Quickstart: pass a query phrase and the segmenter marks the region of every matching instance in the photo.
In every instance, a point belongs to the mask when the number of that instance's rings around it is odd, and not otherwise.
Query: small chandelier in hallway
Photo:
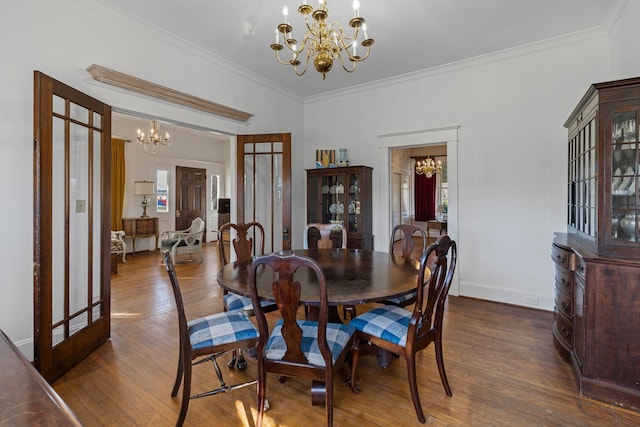
[[[152,119],[149,130],[149,134],[147,135],[139,129],[137,131],[137,140],[144,146],[145,152],[150,146],[154,155],[157,151],[158,147],[163,151],[165,146],[168,146],[170,143],[170,137],[169,133],[165,131],[164,138],[161,137],[161,133],[158,129],[156,121]]]

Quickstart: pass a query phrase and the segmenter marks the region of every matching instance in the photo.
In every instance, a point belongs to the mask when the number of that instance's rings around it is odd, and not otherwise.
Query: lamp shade
[[[144,181],[135,181],[135,185],[134,190],[135,195],[151,195],[155,194],[154,186],[154,182]]]

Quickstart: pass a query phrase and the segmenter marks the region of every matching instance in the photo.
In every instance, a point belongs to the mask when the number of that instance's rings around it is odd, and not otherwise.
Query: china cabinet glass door
[[[639,242],[638,217],[638,125],[637,127],[639,110],[632,110],[614,111],[610,116],[610,142],[612,151],[611,162],[611,236],[613,240]]]

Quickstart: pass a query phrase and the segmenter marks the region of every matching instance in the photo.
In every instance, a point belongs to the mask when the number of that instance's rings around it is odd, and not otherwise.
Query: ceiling
[[[307,97],[432,68],[528,44],[602,27],[607,21],[607,14],[617,0],[360,0],[360,15],[366,19],[368,35],[375,40],[369,59],[359,64],[355,73],[347,73],[335,65],[325,79],[311,67],[301,78],[295,75],[291,67],[279,64],[269,45],[275,41],[275,26],[283,21],[282,10],[285,3],[289,10],[289,22],[294,26],[293,36],[301,41],[303,22],[297,10],[302,0],[232,0],[227,1],[193,0],[182,2],[171,0],[103,0],[137,19],[145,21],[268,80],[277,85],[302,97]],[[352,0],[328,0],[329,20],[341,22],[349,31],[348,21],[353,15]],[[309,0],[309,4],[317,7],[316,0]]]

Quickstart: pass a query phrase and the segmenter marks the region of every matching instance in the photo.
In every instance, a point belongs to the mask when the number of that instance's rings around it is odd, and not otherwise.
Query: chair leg
[[[246,370],[248,366],[247,362],[244,356],[243,351],[242,349],[238,349],[237,369],[241,371]]]
[[[233,369],[235,367],[237,360],[237,354],[238,350],[233,350],[232,352],[232,356],[230,360],[227,365],[230,369]]]
[[[452,396],[452,392],[447,378],[445,369],[444,364],[442,346],[441,335],[439,334],[435,341],[435,351],[437,364],[441,380],[446,393],[448,396]]]
[[[263,420],[263,416],[266,409],[265,407],[266,395],[266,372],[264,371],[264,367],[260,361],[258,364],[257,383],[258,405],[258,412],[256,424],[256,427],[261,427]]]
[[[188,408],[190,399],[191,373],[192,369],[190,361],[185,361],[188,365],[184,365],[184,379],[181,406],[179,417],[176,423],[176,427],[181,427],[184,422]]]
[[[333,427],[333,408],[332,404],[333,398],[333,382],[332,377],[328,377],[325,381],[325,394],[326,392],[325,403],[326,408],[327,426],[329,427]]]
[[[411,354],[406,354],[406,360],[408,373],[408,377],[411,395],[416,413],[420,423],[425,423],[425,418],[422,410],[418,393],[416,374],[415,353]]]
[[[354,305],[346,305],[344,306],[343,307],[343,317],[346,321],[347,317],[347,313],[349,313],[349,316],[351,320],[355,318],[356,316],[356,306]]]
[[[172,398],[176,396],[182,381],[184,370],[184,363],[182,351],[180,351],[179,354],[179,358],[177,372],[175,381],[171,394]]]
[[[356,373],[357,367],[359,360],[359,344],[357,338],[351,350],[351,373],[348,379],[348,384],[351,388],[352,392],[356,394],[360,392],[360,390],[356,384]]]

